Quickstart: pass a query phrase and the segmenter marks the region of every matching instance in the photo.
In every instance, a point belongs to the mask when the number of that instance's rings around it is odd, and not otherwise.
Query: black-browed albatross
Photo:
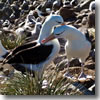
[[[86,38],[84,34],[79,31],[79,30],[72,26],[63,24],[63,25],[58,27],[54,29],[51,35],[46,38],[45,37],[42,41],[42,43],[47,43],[47,42],[52,40],[56,38],[63,38],[67,39],[67,41],[65,45],[65,52],[67,56],[68,61],[68,65],[67,67],[68,69],[64,76],[68,78],[75,79],[71,74],[70,76],[69,69],[69,62],[74,58],[78,58],[81,63],[81,72],[78,78],[78,80],[82,81],[85,80],[87,79],[85,78],[91,78],[93,77],[89,75],[85,75],[84,72],[84,64],[87,57],[88,57],[91,50],[91,44]]]
[[[23,45],[19,46],[14,49],[9,53],[5,50],[4,49],[2,45],[3,44],[0,44],[0,48],[1,50],[3,49],[5,53],[5,54],[6,55],[2,56],[3,57],[5,57],[2,63],[4,64],[7,63],[12,64],[16,70],[18,70],[24,73],[26,70],[26,69],[30,72],[34,71],[38,73],[38,76],[40,79],[43,73],[44,68],[54,59],[59,52],[60,48],[60,45],[57,39],[55,39],[47,43],[43,44],[41,42],[44,38],[48,37],[51,33],[53,26],[63,23],[63,18],[59,15],[50,15],[50,17],[49,15],[43,24],[42,28],[40,32],[40,34],[37,40],[35,41],[30,42]],[[1,54],[2,54],[1,52],[0,56]],[[1,59],[1,56],[0,57]]]

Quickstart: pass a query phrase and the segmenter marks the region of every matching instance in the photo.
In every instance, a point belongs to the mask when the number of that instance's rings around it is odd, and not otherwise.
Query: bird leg
[[[87,79],[88,78],[93,78],[91,77],[93,76],[84,74],[84,63],[82,63],[81,66],[81,73],[78,78],[79,81],[83,81]]]
[[[78,78],[78,80],[86,80],[87,77],[84,73],[84,63],[81,63],[81,73]]]
[[[69,72],[69,67],[70,63],[68,61],[67,67],[67,71],[64,75],[64,77],[66,77],[70,79],[76,79],[76,78],[72,76]]]

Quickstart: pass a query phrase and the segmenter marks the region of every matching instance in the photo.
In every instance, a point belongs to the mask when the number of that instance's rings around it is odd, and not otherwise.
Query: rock
[[[0,67],[0,71],[3,71],[3,67]]]
[[[56,0],[46,0],[46,2],[44,4],[45,7],[48,8],[52,8],[53,4],[53,2]]]
[[[92,49],[90,53],[90,57],[92,58],[93,62],[95,62],[95,49]]]
[[[69,69],[69,73],[76,78],[75,81],[79,81],[78,78],[81,72],[81,67],[75,66],[77,67],[70,67]],[[84,69],[84,73],[87,75],[92,76],[91,80],[92,78],[94,81],[95,77],[95,70],[89,69],[85,67]],[[80,82],[82,82],[87,81],[91,79],[87,78],[86,80]],[[66,73],[66,72],[65,71],[65,73]]]
[[[4,69],[3,72],[5,76],[8,76],[9,74],[9,70],[8,69]]]
[[[88,18],[88,24],[89,28],[93,28],[91,27],[95,28],[95,13],[94,12],[90,12],[88,15],[87,20]]]
[[[89,60],[85,62],[85,67],[89,69],[93,69],[94,71],[95,67],[95,62],[91,61],[93,60]]]
[[[3,84],[7,81],[7,77],[6,77],[2,75],[0,75],[0,88],[2,83]]]
[[[81,23],[77,24],[73,24],[73,26],[77,28],[77,29],[81,27]]]
[[[54,11],[55,11],[59,10],[61,6],[63,6],[62,0],[57,0],[53,3],[53,7],[52,7]]]
[[[66,56],[67,55],[61,55],[60,57],[60,55],[54,59],[54,62],[55,64],[60,63],[60,62],[65,60]]]
[[[29,10],[35,10],[35,7],[33,5],[29,5]]]
[[[93,28],[88,28],[89,35],[90,41],[92,45],[92,46],[91,50],[95,49],[95,29]]]
[[[84,9],[80,11],[81,14],[85,14],[89,13],[89,9]]]
[[[77,19],[81,19],[82,21],[83,17],[87,17],[89,15],[85,12],[81,13],[81,12],[77,15]]]
[[[64,0],[63,3],[64,6],[70,5],[70,1],[68,1]]]
[[[0,64],[0,67],[2,71],[1,75],[8,76],[12,75],[14,72],[14,68],[9,64],[3,64],[5,65]]]
[[[56,62],[56,66],[59,72],[60,71],[61,71],[65,68],[67,68],[68,61],[67,60],[66,58],[65,60],[66,56],[60,56],[62,57],[57,57],[54,61],[55,64]],[[69,67],[81,66],[81,64],[78,59],[73,59],[70,63]]]
[[[76,88],[74,85],[70,84],[68,87],[67,91],[70,92],[73,90],[77,89]]]
[[[81,84],[83,85],[87,88],[91,87],[95,82],[95,80],[91,79],[88,80]]]
[[[86,68],[91,69],[95,69],[95,63],[87,63],[89,64],[85,65]]]
[[[67,59],[63,60],[60,60],[59,63],[56,64],[57,71],[61,71],[65,69],[63,68],[66,68],[68,63]]]
[[[93,92],[95,95],[95,84],[92,85],[92,86],[87,89]]]
[[[23,10],[28,10],[29,8],[29,2],[25,0],[24,2],[23,0],[23,3],[21,7]]]
[[[4,3],[2,2],[0,2],[0,10],[4,7]]]
[[[9,5],[5,6],[2,8],[3,16],[2,14],[2,19],[6,20],[7,18],[8,20],[13,11]]]
[[[59,11],[60,15],[63,17],[64,21],[65,21],[72,18],[76,18],[75,10],[72,8],[68,9],[70,8],[65,7],[61,7]]]
[[[40,3],[39,1],[35,0],[32,5],[36,8]]]
[[[74,21],[76,22],[72,25],[78,29],[82,26],[81,19],[77,19],[77,21]]]
[[[70,63],[70,67],[77,66],[81,66],[81,64],[78,59],[73,59]]]
[[[81,19],[77,19],[77,22],[76,20],[74,24],[78,24],[81,23]]]
[[[80,10],[85,9],[89,9],[89,4],[90,6],[91,1],[95,1],[93,0],[81,0],[81,1],[78,5],[80,6]]]
[[[82,25],[86,25],[87,23],[87,17],[83,17],[82,21]]]
[[[87,40],[91,41],[90,40],[90,37],[87,26],[85,25],[83,25],[78,29],[86,36]]]

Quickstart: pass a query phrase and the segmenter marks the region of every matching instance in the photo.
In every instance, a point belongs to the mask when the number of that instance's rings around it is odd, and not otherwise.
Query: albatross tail
[[[0,42],[0,60],[4,59],[4,57],[8,52],[9,51],[5,49],[1,42],[1,39]]]

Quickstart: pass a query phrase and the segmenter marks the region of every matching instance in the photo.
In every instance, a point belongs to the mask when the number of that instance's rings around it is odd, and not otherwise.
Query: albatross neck
[[[41,41],[47,37],[51,34],[52,28],[53,26],[55,26],[50,23],[44,23],[40,32],[40,34],[38,38],[38,42],[41,43]]]

